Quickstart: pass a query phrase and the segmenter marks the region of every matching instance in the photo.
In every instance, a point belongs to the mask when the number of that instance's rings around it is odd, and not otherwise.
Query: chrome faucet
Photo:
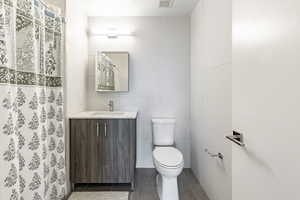
[[[109,111],[112,112],[114,111],[114,104],[113,100],[110,100],[108,105],[109,107]]]

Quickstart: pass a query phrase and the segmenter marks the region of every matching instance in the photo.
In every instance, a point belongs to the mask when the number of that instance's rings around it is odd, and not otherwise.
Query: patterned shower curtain
[[[0,200],[59,200],[64,198],[66,190],[65,181],[65,149],[64,128],[63,95],[62,84],[63,80],[64,54],[64,37],[63,18],[51,7],[38,0],[0,0]]]

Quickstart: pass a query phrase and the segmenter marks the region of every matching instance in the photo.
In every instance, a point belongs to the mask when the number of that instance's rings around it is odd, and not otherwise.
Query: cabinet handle
[[[107,124],[105,122],[105,128],[104,126],[105,132],[105,138],[107,135]]]
[[[97,123],[97,137],[99,137],[99,123]]]

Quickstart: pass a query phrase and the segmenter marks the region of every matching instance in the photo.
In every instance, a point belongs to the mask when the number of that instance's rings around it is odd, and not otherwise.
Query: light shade
[[[127,30],[119,30],[116,28],[110,28],[106,30],[98,30],[92,29],[89,31],[90,35],[97,36],[104,36],[110,39],[115,39],[121,36],[131,36],[134,34],[131,31]]]

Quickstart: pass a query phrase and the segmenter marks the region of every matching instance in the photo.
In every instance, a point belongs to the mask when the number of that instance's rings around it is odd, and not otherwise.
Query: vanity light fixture
[[[125,36],[132,36],[133,34],[132,32],[128,31],[120,31],[115,28],[110,28],[106,31],[101,31],[103,32],[97,31],[90,31],[91,36],[92,35],[99,36],[104,36],[110,39],[117,39],[118,37]]]
[[[175,0],[160,0],[159,3],[159,8],[172,8],[174,4]]]

